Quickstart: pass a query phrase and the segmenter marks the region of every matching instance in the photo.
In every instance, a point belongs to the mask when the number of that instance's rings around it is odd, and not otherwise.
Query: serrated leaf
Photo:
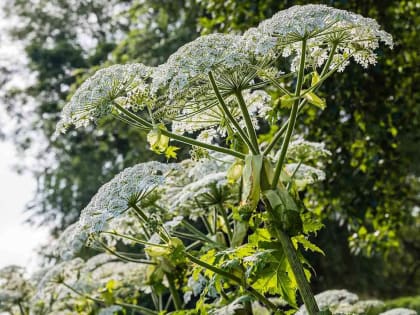
[[[301,214],[301,218],[303,223],[303,232],[306,234],[313,233],[318,231],[324,227],[324,224],[319,220],[321,219],[316,218],[315,215],[309,212],[305,212],[307,213]]]
[[[263,294],[269,293],[273,295],[280,294],[282,298],[286,300],[292,307],[297,308],[296,294],[297,286],[296,282],[290,268],[290,266],[284,256],[283,251],[277,251],[271,255],[270,261],[265,268],[257,273],[257,280],[253,283],[253,287]]]
[[[259,244],[261,241],[265,241],[269,242],[271,240],[271,236],[269,231],[265,228],[257,228],[254,233],[248,237],[248,241],[250,245],[251,244],[255,246],[259,246]]]
[[[317,252],[325,256],[325,254],[323,250],[313,243],[308,240],[304,235],[299,235],[294,237],[293,236],[293,241],[302,245],[306,251],[311,250],[309,251],[316,252]]]

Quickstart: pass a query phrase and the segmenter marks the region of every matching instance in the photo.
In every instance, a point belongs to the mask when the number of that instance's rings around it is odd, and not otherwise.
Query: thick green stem
[[[176,134],[164,129],[160,129],[161,133],[166,136],[174,140],[187,144],[200,147],[206,148],[206,149],[223,153],[236,157],[240,159],[245,159],[245,154],[226,148],[205,143],[196,140],[188,137]],[[117,103],[113,105],[120,111],[131,119],[137,122],[143,126],[147,129],[152,129],[153,125],[149,122],[134,114]]]
[[[241,127],[235,118],[229,110],[218,88],[215,80],[213,76],[212,72],[209,72],[208,76],[216,96],[218,100],[218,103],[223,113],[225,114],[229,121],[234,127],[243,141],[244,141],[253,154],[258,154],[257,148],[255,148],[250,140]]]
[[[272,186],[274,189],[277,185],[285,159],[288,147],[294,128],[296,121],[299,104],[299,99],[297,99],[292,106],[291,112],[289,117],[289,121],[284,139],[282,145],[279,158],[274,172]],[[295,96],[299,97],[301,92],[304,78],[304,74],[306,53],[306,40],[302,40],[302,45],[300,65],[295,92]]]
[[[239,90],[235,92],[242,114],[243,117],[246,125],[248,135],[253,145],[256,149],[257,150],[257,154],[259,154],[259,148],[257,136],[254,126],[253,126],[251,118],[246,104],[242,94],[240,90]]]
[[[287,260],[288,260],[297,283],[300,294],[307,310],[309,315],[317,315],[319,309],[309,284],[305,275],[303,267],[297,255],[296,251],[290,238],[282,231],[278,228],[276,228],[277,237],[280,242]]]
[[[230,273],[216,267],[201,260],[186,252],[185,254],[189,260],[198,265],[202,267],[210,270],[217,274],[218,274],[236,283],[242,287],[246,291],[253,296],[259,301],[269,308],[274,312],[278,311],[277,306],[270,301],[266,297],[250,286],[243,287],[243,280],[239,278]]]
[[[169,288],[174,304],[176,310],[182,310],[182,302],[178,292],[176,288],[174,276],[169,273],[165,273],[167,280],[168,280]]]
[[[103,247],[103,249],[110,253],[110,254],[115,256],[119,258],[124,261],[152,265],[156,265],[156,263],[148,260],[140,259],[135,259],[121,254],[107,246],[106,244],[98,240],[97,240],[99,244]]]
[[[229,242],[229,246],[231,243],[231,241],[233,237],[233,234],[231,229],[229,220],[228,215],[225,208],[224,209],[223,205],[218,205],[219,210],[222,216],[225,223],[226,228]]]

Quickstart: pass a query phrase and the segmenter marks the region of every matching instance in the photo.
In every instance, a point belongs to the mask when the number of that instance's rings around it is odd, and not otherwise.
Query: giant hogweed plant
[[[160,314],[171,311],[177,314],[249,314],[258,313],[274,314],[293,313],[298,303],[298,293],[310,315],[330,313],[319,310],[310,287],[310,265],[301,254],[302,250],[323,251],[307,239],[322,226],[299,199],[299,191],[306,185],[324,178],[319,162],[330,153],[320,144],[292,137],[299,114],[311,105],[322,110],[326,105],[317,90],[336,72],[342,72],[352,60],[365,68],[376,63],[376,50],[381,42],[392,47],[392,38],[373,20],[348,12],[320,5],[293,6],[240,35],[216,34],[200,37],[182,47],[157,68],[138,64],[115,65],[98,71],[80,86],[63,110],[55,136],[71,127],[86,127],[109,115],[148,132],[147,139],[152,150],[169,158],[176,157],[176,142],[192,145],[191,159],[178,163],[147,162],[128,168],[102,187],[82,212],[79,221],[64,232],[56,249],[66,261],[47,274],[40,284],[34,303],[42,303],[46,293],[63,287],[72,294],[78,294],[100,305],[147,314]],[[105,251],[128,263],[143,266],[144,276],[140,288],[133,287],[131,304],[116,296],[102,296],[98,292],[86,289],[80,273],[80,258],[72,259],[85,244]],[[259,127],[265,125],[275,131],[271,137],[259,137]],[[279,107],[291,109],[288,117],[281,117]]]

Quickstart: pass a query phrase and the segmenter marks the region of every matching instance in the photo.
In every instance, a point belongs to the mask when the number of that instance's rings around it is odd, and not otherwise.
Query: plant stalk
[[[169,273],[165,273],[167,280],[168,280],[169,288],[174,304],[175,309],[178,311],[178,310],[182,310],[182,302],[178,292],[176,288],[174,277]]]
[[[244,141],[253,154],[258,154],[257,148],[255,148],[253,144],[238,123],[235,118],[229,110],[223,98],[220,93],[213,75],[212,72],[209,72],[208,75],[212,86],[218,100],[218,102],[222,111],[227,117],[229,121],[230,121],[237,131],[242,140]]]
[[[289,118],[289,123],[287,124],[287,128],[286,133],[282,145],[279,158],[274,172],[272,186],[273,190],[277,186],[283,166],[285,159],[289,143],[295,126],[299,104],[299,99],[294,101]],[[299,97],[301,92],[304,79],[304,73],[306,53],[306,41],[305,38],[302,42],[301,58],[295,93],[295,97]]]
[[[285,255],[291,267],[297,283],[300,294],[307,310],[309,315],[317,315],[319,309],[317,303],[315,299],[312,291],[305,275],[303,267],[297,255],[296,250],[289,236],[288,236],[276,226],[275,230],[276,230],[277,237],[280,242],[283,249]]]
[[[166,136],[174,140],[187,144],[200,147],[206,148],[206,149],[223,153],[236,157],[240,159],[245,159],[245,154],[227,148],[209,144],[184,136],[176,134],[164,129],[160,129],[161,133]],[[132,113],[128,110],[124,108],[120,105],[115,103],[114,106],[120,111],[130,118],[134,120],[149,130],[153,128],[153,125],[149,122],[138,116]]]
[[[246,104],[242,94],[240,90],[237,90],[235,93],[237,99],[245,122],[248,135],[253,145],[257,151],[257,154],[259,154],[259,148],[257,136],[254,126],[253,126],[251,118]]]

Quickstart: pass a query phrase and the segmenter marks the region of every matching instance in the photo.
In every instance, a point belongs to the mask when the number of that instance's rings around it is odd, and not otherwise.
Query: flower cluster
[[[318,161],[323,158],[331,156],[331,152],[325,148],[325,143],[313,142],[304,140],[301,136],[292,141],[289,145],[287,156],[290,159],[296,162],[309,162]]]
[[[319,67],[326,61],[334,46],[333,61],[330,66],[331,69],[337,67],[341,72],[348,63],[347,57],[353,56],[355,61],[365,67],[376,62],[376,56],[374,51],[379,45],[379,40],[392,47],[393,43],[391,35],[380,29],[379,24],[374,20],[360,15],[322,5],[305,5],[303,6],[294,6],[286,10],[280,11],[271,18],[260,23],[258,27],[248,30],[244,35],[252,45],[253,50],[258,54],[276,53],[286,57],[293,55],[297,56],[292,62],[291,70],[295,72],[301,59],[299,55],[302,45],[302,40],[306,40],[308,49],[307,56],[307,66]]]
[[[12,265],[0,268],[0,312],[8,312],[12,310],[14,306],[18,303],[23,304],[29,299],[32,293],[32,285],[29,280],[25,278],[25,270],[19,266]]]
[[[209,127],[226,128],[226,120],[220,109],[216,107],[218,102],[208,76],[212,72],[219,90],[229,104],[229,95],[250,89],[255,82],[265,81],[264,73],[272,73],[274,79],[280,71],[275,67],[276,59],[280,56],[291,59],[291,73],[297,72],[300,62],[302,47],[305,40],[305,67],[315,70],[325,65],[329,65],[323,70],[342,71],[352,58],[364,67],[376,62],[375,51],[381,41],[389,46],[393,45],[391,36],[382,30],[375,20],[349,12],[321,5],[304,5],[289,8],[260,23],[258,27],[249,29],[244,35],[216,34],[202,36],[183,46],[168,58],[167,62],[155,68],[137,64],[116,65],[97,71],[94,76],[83,83],[63,110],[61,119],[57,126],[57,134],[73,124],[77,127],[86,125],[111,112],[115,102],[129,110],[135,112],[147,105],[151,122],[181,120],[173,129],[180,131],[192,131]],[[207,131],[200,137],[210,143],[215,137],[215,131]]]
[[[79,87],[71,99],[64,107],[62,111],[61,118],[57,125],[56,131],[56,135],[65,131],[71,124],[76,127],[86,126],[92,122],[96,121],[101,117],[111,112],[113,107],[113,102],[119,98],[125,96],[134,89],[140,89],[140,88],[151,74],[151,68],[140,64],[126,64],[124,65],[115,65],[99,70]]]
[[[213,143],[220,137],[226,137],[228,130],[228,123],[225,116],[219,107],[212,106],[204,110],[201,110],[195,106],[182,109],[179,114],[180,117],[172,123],[172,128],[174,132],[179,134],[188,133],[192,133],[201,130],[200,134],[196,138],[205,143]],[[268,113],[271,109],[271,98],[269,94],[262,90],[254,90],[256,91],[245,90],[242,93],[252,120],[253,125],[255,129],[259,130],[259,119],[262,120],[266,119]],[[240,110],[239,110],[236,98],[229,95],[226,99],[226,103],[232,114],[238,121],[239,125],[244,129],[245,123]]]
[[[117,175],[110,181],[102,186],[95,195],[90,202],[82,211],[79,221],[80,227],[89,234],[102,231],[108,221],[119,216],[126,211],[133,205],[137,204],[140,200],[155,188],[164,182],[165,174],[178,167],[174,164],[164,164],[157,162],[142,163],[126,169]]]
[[[153,75],[152,91],[157,91],[163,89],[167,90],[169,99],[173,99],[185,91],[187,86],[190,86],[191,81],[196,81],[204,78],[206,79],[209,72],[221,67],[228,69],[233,69],[251,63],[249,53],[244,50],[241,44],[242,37],[238,35],[222,34],[213,34],[202,36],[178,49],[179,50],[169,57],[166,63],[158,67]]]
[[[184,172],[175,173],[167,179],[167,183],[163,189],[165,197],[164,203],[169,210],[175,214],[180,214],[195,219],[205,211],[199,201],[203,201],[204,196],[212,193],[212,189],[218,189],[222,188],[228,184],[226,173],[228,169],[233,162],[233,159],[227,156],[213,153],[207,158],[197,161],[187,160],[181,163]]]

